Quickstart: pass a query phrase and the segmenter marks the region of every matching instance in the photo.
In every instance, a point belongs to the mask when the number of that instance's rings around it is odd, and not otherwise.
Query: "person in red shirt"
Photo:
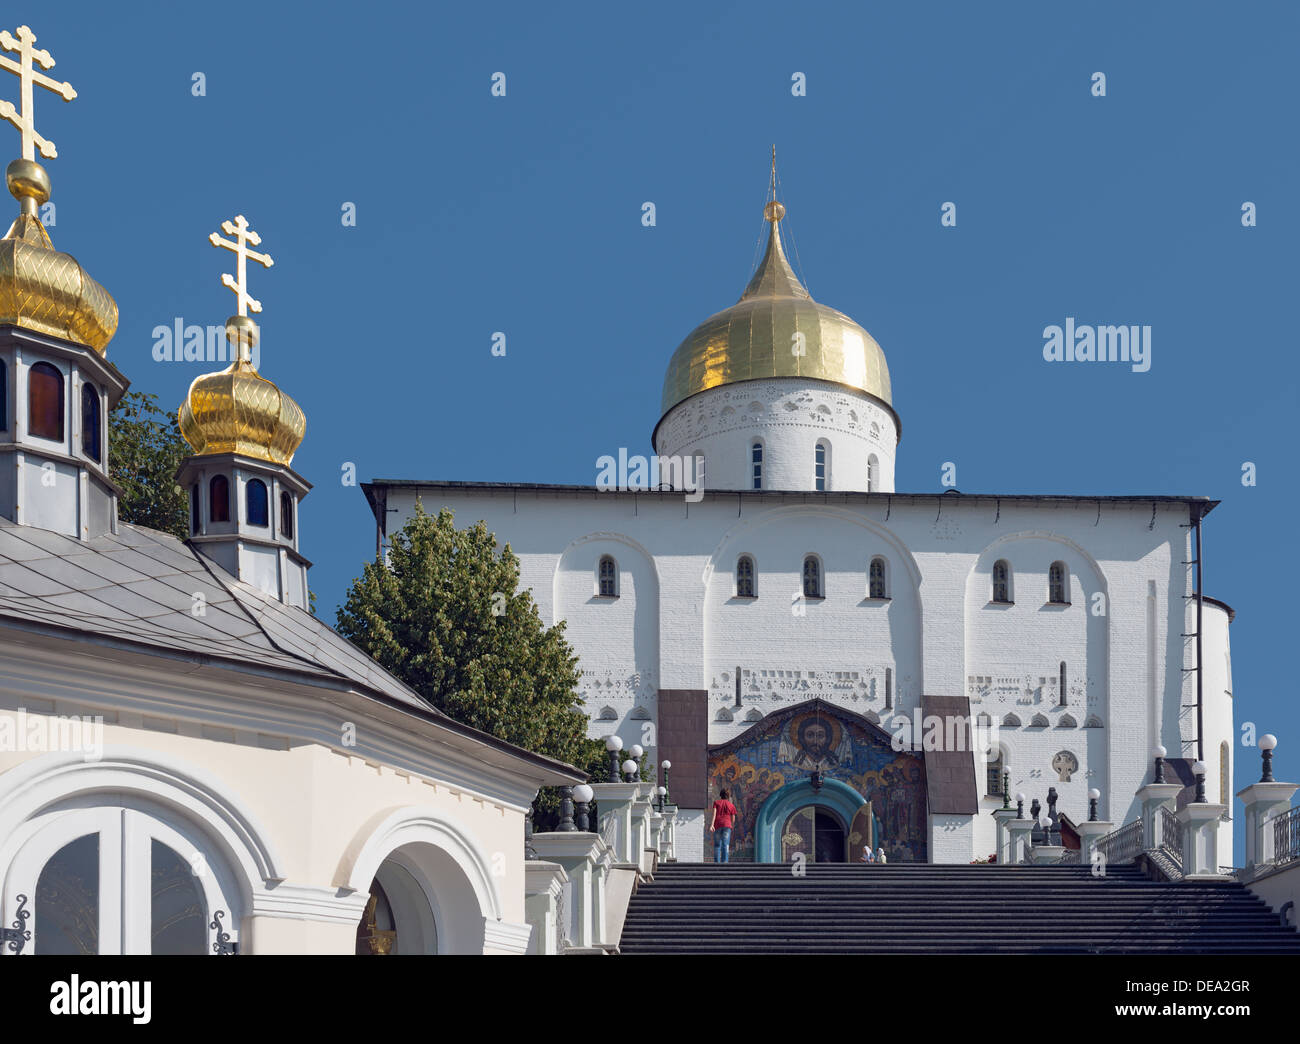
[[[720,791],[719,799],[713,802],[710,831],[714,836],[714,847],[715,863],[725,863],[729,861],[729,848],[734,821],[738,813],[736,807],[729,799],[729,792],[725,788]]]

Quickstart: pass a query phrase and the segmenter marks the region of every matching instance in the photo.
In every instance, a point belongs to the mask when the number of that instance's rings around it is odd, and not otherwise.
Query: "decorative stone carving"
[[[1062,750],[1053,756],[1051,763],[1052,769],[1058,773],[1058,781],[1069,782],[1073,774],[1078,771],[1079,765],[1077,757],[1070,751]]]

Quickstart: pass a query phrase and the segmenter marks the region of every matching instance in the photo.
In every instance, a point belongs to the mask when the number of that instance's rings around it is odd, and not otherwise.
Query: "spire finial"
[[[776,147],[774,143],[771,148],[771,169],[769,189],[769,199],[764,208],[764,218],[774,225],[785,216],[785,207],[776,198],[777,177],[776,172]]]
[[[229,318],[226,325],[226,335],[229,342],[240,347],[240,361],[248,361],[252,347],[257,344],[258,326],[248,316],[249,311],[259,315],[262,310],[261,302],[249,295],[247,288],[247,261],[250,259],[268,268],[274,265],[271,255],[250,250],[249,245],[260,246],[262,241],[243,215],[237,215],[234,222],[222,221],[221,229],[234,240],[224,239],[216,233],[210,234],[209,241],[215,247],[227,249],[235,253],[237,275],[222,274],[222,284],[234,292],[237,299],[237,315]]]
[[[67,102],[77,97],[76,92],[69,83],[57,81],[34,70],[33,61],[47,71],[56,63],[47,50],[33,48],[37,38],[27,25],[19,25],[16,38],[7,31],[0,31],[0,49],[17,53],[18,61],[0,55],[0,67],[20,77],[20,99],[18,108],[6,101],[0,101],[0,117],[9,121],[20,131],[22,138],[22,159],[35,163],[35,153],[38,146],[42,156],[48,159],[58,158],[54,143],[41,136],[35,129],[33,87],[38,85],[60,95]]]

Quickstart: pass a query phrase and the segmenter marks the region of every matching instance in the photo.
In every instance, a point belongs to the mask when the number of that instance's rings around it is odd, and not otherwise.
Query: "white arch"
[[[180,760],[153,751],[122,745],[106,745],[100,760],[89,761],[80,753],[56,752],[41,755],[0,774],[0,879],[7,877],[10,866],[28,831],[19,829],[43,811],[93,797],[113,805],[124,794],[145,798],[172,810],[199,828],[225,857],[234,873],[246,909],[252,909],[254,897],[269,884],[286,879],[286,864],[270,840],[270,835],[249,809],[227,792],[224,782]]]
[[[407,806],[387,809],[376,814],[364,825],[344,851],[333,879],[333,886],[366,895],[380,866],[396,849],[413,844],[428,844],[443,851],[453,859],[471,886],[483,915],[498,921],[503,917],[503,904],[487,857],[474,843],[472,833],[443,812],[427,806]]]

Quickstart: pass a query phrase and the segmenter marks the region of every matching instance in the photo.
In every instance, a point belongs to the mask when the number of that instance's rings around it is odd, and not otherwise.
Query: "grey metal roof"
[[[120,522],[119,532],[85,541],[0,518],[0,623],[7,619],[62,629],[162,651],[211,657],[236,667],[281,670],[334,685],[342,683],[471,738],[555,771],[583,776],[580,771],[454,721],[317,618],[235,579],[189,544],[161,532]]]

